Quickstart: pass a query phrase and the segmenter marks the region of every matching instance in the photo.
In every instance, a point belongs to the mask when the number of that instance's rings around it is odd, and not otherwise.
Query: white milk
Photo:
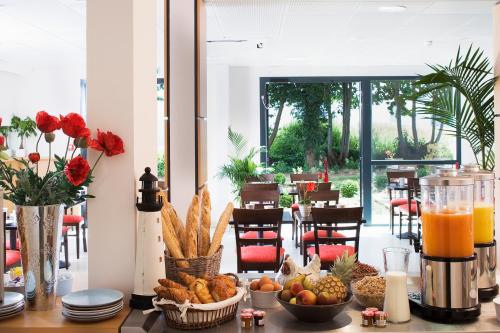
[[[389,321],[395,323],[400,323],[410,321],[410,313],[407,289],[407,275],[405,272],[397,271],[388,271],[385,276],[386,280],[385,298],[384,305],[384,311],[387,312]]]

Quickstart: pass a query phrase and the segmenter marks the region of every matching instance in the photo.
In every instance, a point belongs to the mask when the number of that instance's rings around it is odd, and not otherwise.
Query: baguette
[[[200,235],[198,247],[198,256],[206,256],[210,247],[210,238],[211,216],[211,203],[209,190],[205,189],[202,194],[201,216]]]
[[[183,224],[181,220],[178,216],[175,210],[172,205],[168,201],[168,199],[166,195],[163,191],[159,191],[159,196],[162,197],[163,201],[162,214],[168,214],[171,222],[181,246],[181,248],[183,248],[183,244],[185,237],[185,229]]]
[[[221,244],[223,235],[229,223],[229,221],[232,215],[233,209],[234,208],[233,203],[229,202],[224,211],[220,217],[210,246],[208,251],[207,256],[213,255],[219,248]]]
[[[198,254],[197,255],[197,251],[199,220],[199,199],[198,195],[194,195],[190,206],[187,214],[186,223],[186,233],[184,253],[187,258],[196,258]]]
[[[171,256],[177,259],[186,259],[182,252],[179,242],[172,225],[168,214],[163,214],[162,210],[162,223],[163,239],[166,246]],[[177,261],[176,265],[181,268],[188,268],[190,264],[186,261]]]

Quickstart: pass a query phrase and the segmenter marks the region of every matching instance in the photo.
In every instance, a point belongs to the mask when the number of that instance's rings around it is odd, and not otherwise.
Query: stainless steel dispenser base
[[[472,321],[478,318],[481,313],[481,304],[479,303],[475,306],[471,308],[459,309],[451,309],[428,306],[421,303],[420,293],[410,293],[409,295],[410,309],[411,313],[424,319],[438,322],[449,323]]]
[[[495,239],[492,243],[484,244],[475,244],[475,252],[478,258],[478,287],[479,299],[482,301],[488,301],[492,299],[498,294],[499,288],[496,282],[496,242]]]

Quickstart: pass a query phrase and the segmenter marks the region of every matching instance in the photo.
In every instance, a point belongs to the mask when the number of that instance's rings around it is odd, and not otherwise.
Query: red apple
[[[311,291],[307,290],[303,290],[296,295],[297,303],[297,304],[306,305],[315,305],[317,300],[317,296]]]
[[[291,292],[293,296],[295,296],[299,293],[304,290],[304,289],[303,285],[299,282],[296,282],[292,284],[290,288],[290,292]]]

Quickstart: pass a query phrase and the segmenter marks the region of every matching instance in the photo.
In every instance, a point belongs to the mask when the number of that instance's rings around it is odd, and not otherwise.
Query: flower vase
[[[64,209],[62,203],[57,205],[37,206],[16,206],[16,210],[18,229],[21,245],[21,253],[24,281],[25,294],[27,309],[32,311],[53,309],[55,305],[56,287],[56,282],[58,277],[61,237]]]
[[[299,206],[299,210],[302,216],[305,217],[309,216],[311,213],[311,204],[300,204]]]

